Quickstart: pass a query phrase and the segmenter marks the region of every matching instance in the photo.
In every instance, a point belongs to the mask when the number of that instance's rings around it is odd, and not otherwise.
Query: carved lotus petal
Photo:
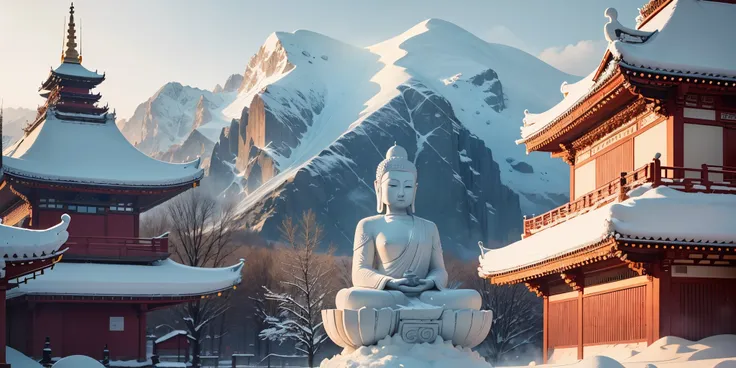
[[[457,345],[467,348],[471,348],[480,344],[486,337],[492,325],[493,315],[492,311],[482,311],[466,309],[462,310],[444,310],[440,308],[407,310],[377,309],[363,308],[359,310],[344,310],[334,309],[322,311],[324,327],[328,335],[339,347],[355,349],[364,346],[374,345],[380,340],[388,336],[399,335],[405,342],[412,343],[433,342],[438,336]]]

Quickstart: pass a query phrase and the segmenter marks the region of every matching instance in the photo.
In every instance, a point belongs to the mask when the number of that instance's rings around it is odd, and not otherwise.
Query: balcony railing
[[[82,237],[70,236],[68,240],[65,244],[69,249],[65,254],[65,258],[80,259],[104,259],[125,261],[166,259],[169,255],[168,244],[169,237],[144,238],[108,237]]]
[[[692,168],[662,166],[659,159],[655,158],[652,162],[632,172],[622,173],[620,177],[566,204],[541,215],[524,219],[524,230],[523,237],[526,237],[614,201],[621,201],[626,199],[626,195],[629,191],[646,183],[651,183],[654,187],[662,185],[675,189],[687,192],[722,193],[736,194],[736,167],[731,167],[703,164],[700,169]]]

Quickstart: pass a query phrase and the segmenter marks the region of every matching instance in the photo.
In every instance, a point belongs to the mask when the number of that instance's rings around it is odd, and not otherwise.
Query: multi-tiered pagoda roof
[[[199,159],[181,165],[156,160],[139,151],[124,137],[115,124],[116,114],[108,112],[108,107],[97,107],[101,95],[90,91],[104,81],[105,76],[82,67],[82,57],[77,50],[74,10],[72,5],[67,34],[67,42],[61,65],[51,71],[48,77],[42,84],[40,94],[47,99],[34,122],[27,127],[25,136],[4,151],[6,173],[15,178],[42,182],[134,188],[169,187],[191,185],[201,179],[203,175]]]
[[[9,344],[29,355],[39,350],[47,336],[56,341],[74,340],[76,344],[62,345],[58,351],[63,355],[81,354],[95,356],[100,341],[114,341],[113,359],[146,361],[146,313],[155,309],[216,296],[233,289],[241,280],[243,260],[230,267],[211,268],[189,267],[170,259],[168,234],[150,238],[140,238],[140,217],[142,213],[189,189],[197,186],[203,175],[199,160],[178,164],[156,160],[137,150],[121,133],[115,123],[115,113],[98,105],[102,95],[92,92],[106,77],[82,66],[82,57],[77,50],[74,10],[72,6],[61,65],[50,71],[39,92],[46,100],[34,121],[25,130],[25,135],[16,143],[4,150],[4,175],[0,183],[0,217],[5,223],[32,229],[11,228],[0,224],[0,264],[18,271],[0,275],[0,299],[7,299],[10,319],[14,321],[9,333]],[[5,293],[3,281],[14,287]],[[42,272],[43,268],[54,265],[52,270]],[[33,305],[34,312],[29,314],[29,305]],[[4,359],[0,353],[0,367]],[[63,221],[54,227],[60,217]],[[6,345],[0,337],[0,346]]]

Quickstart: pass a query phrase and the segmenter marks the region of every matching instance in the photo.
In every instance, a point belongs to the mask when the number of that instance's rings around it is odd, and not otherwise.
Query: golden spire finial
[[[71,2],[70,11],[70,18],[69,20],[66,38],[66,48],[63,55],[63,63],[73,63],[77,64],[81,63],[80,56],[76,48],[77,47],[76,38],[76,34],[74,18],[74,6]]]

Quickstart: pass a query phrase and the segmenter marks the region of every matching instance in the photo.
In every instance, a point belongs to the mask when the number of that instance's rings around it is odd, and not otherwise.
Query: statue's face
[[[413,202],[416,192],[416,180],[413,173],[401,171],[390,171],[383,175],[381,183],[375,183],[380,186],[381,202],[395,210],[399,210],[409,208]]]

